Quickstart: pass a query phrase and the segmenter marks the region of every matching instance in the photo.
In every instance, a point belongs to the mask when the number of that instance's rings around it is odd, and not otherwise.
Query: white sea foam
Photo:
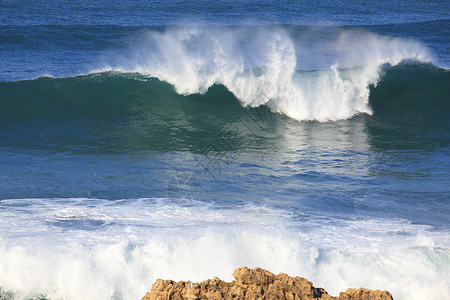
[[[281,272],[303,276],[335,295],[349,287],[363,287],[390,290],[396,299],[444,299],[450,292],[448,283],[450,254],[448,232],[431,231],[429,226],[412,224],[403,219],[357,219],[353,220],[335,219],[325,216],[308,216],[292,210],[279,209],[263,205],[218,205],[196,202],[189,206],[180,206],[167,199],[135,199],[116,201],[93,199],[18,199],[1,201],[0,220],[0,288],[15,293],[16,299],[25,299],[41,294],[54,299],[139,299],[149,290],[152,282],[158,278],[199,281],[216,276],[224,280],[232,280],[231,274],[236,266],[264,267],[276,273]]]
[[[345,119],[359,113],[372,113],[368,105],[370,85],[376,85],[380,76],[380,67],[384,64],[395,65],[405,60],[431,61],[431,57],[426,49],[418,42],[397,38],[386,37],[363,31],[333,29],[332,33],[325,35],[319,31],[296,34],[279,27],[270,27],[243,29],[192,27],[176,27],[163,32],[150,32],[140,37],[138,41],[134,40],[126,57],[110,63],[108,69],[129,72],[137,72],[153,76],[173,84],[179,94],[205,93],[213,84],[223,84],[246,106],[256,107],[265,104],[278,112],[299,120],[314,120],[323,121]],[[306,69],[320,70],[315,72],[298,72]],[[311,37],[316,34],[321,36],[315,39]]]

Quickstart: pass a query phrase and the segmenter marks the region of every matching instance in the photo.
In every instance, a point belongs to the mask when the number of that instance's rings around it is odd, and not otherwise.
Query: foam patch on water
[[[281,272],[305,277],[335,295],[349,287],[362,287],[390,290],[396,299],[422,299],[427,298],[444,299],[450,292],[448,284],[450,257],[449,232],[438,232],[426,225],[415,225],[403,219],[337,219],[326,216],[307,215],[294,210],[290,211],[259,204],[225,205],[197,202],[187,205],[175,204],[167,199],[134,199],[114,201],[98,199],[13,199],[0,201],[0,286],[3,290],[12,291],[17,299],[26,299],[41,294],[53,299],[140,299],[157,278],[199,281],[216,276],[224,280],[232,280],[231,274],[235,268],[243,266],[266,268],[275,273]]]
[[[313,120],[324,121],[346,119],[358,113],[372,113],[368,103],[370,85],[376,85],[380,77],[380,67],[385,64],[394,66],[405,60],[432,61],[427,49],[419,43],[411,40],[381,36],[368,32],[333,28],[331,33],[315,32],[306,32],[302,35],[292,33],[281,27],[269,27],[244,29],[192,27],[175,27],[162,32],[151,31],[130,43],[130,50],[124,58],[118,58],[103,70],[113,70],[127,72],[139,72],[171,83],[179,94],[205,93],[213,84],[222,84],[238,98],[244,106],[256,107],[262,105],[267,105],[275,111],[299,120]],[[317,35],[316,39],[311,37]]]

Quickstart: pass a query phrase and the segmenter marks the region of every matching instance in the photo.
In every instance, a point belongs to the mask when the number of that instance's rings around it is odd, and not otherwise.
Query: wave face
[[[285,138],[303,127],[298,121],[287,116],[305,116],[322,120],[352,117],[351,121],[367,128],[373,148],[397,147],[410,147],[427,148],[437,144],[444,145],[445,139],[431,138],[448,128],[450,73],[433,65],[410,62],[395,66],[383,65],[376,72],[380,78],[376,84],[359,89],[365,94],[353,99],[356,88],[352,86],[350,79],[341,87],[342,78],[352,78],[363,71],[362,66],[351,69],[320,71],[296,71],[292,80],[306,88],[304,93],[313,98],[303,103],[303,98],[289,98],[279,89],[280,98],[270,100],[264,105],[255,108],[243,106],[242,101],[223,85],[214,84],[202,94],[197,93],[186,95],[178,93],[174,86],[155,78],[133,73],[108,72],[65,78],[54,78],[42,77],[37,79],[17,82],[0,83],[0,133],[6,146],[27,149],[42,149],[54,151],[86,152],[95,151],[102,153],[113,151],[190,151],[200,154],[209,140],[220,133],[227,132],[234,135],[239,127],[237,137],[231,140],[233,149],[257,148],[262,138],[268,147],[278,148],[276,140]],[[343,92],[347,98],[337,99],[332,91],[327,90],[330,86]],[[252,73],[247,80],[259,82]]]
[[[406,62],[394,67],[387,65],[376,66],[375,75],[364,78],[368,71],[366,67],[360,67],[314,71],[296,71],[288,78],[280,75],[270,79],[267,69],[245,70],[238,76],[223,83],[214,74],[201,80],[195,74],[179,76],[180,80],[187,78],[188,83],[182,82],[182,88],[175,82],[169,84],[154,77],[135,73],[105,72],[66,78],[42,77],[34,80],[0,83],[1,98],[0,107],[0,126],[18,125],[33,122],[50,123],[65,120],[107,121],[145,118],[149,127],[159,124],[163,126],[172,120],[176,122],[190,121],[192,126],[197,114],[214,113],[225,120],[249,108],[265,106],[273,111],[298,120],[313,120],[322,121],[346,119],[361,113],[380,115],[401,114],[401,110],[421,110],[425,113],[441,109],[448,110],[449,104],[445,97],[449,93],[450,72],[432,65],[413,62]],[[193,77],[194,84],[188,79]]]

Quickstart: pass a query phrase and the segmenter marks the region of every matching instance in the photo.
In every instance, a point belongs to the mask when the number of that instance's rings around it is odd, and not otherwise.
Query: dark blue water
[[[197,281],[216,276],[229,281],[234,268],[246,265],[305,277],[335,295],[351,286],[390,290],[395,299],[445,299],[450,293],[449,197],[450,143],[450,82],[449,1],[374,1],[367,3],[356,1],[274,1],[104,1],[35,1],[25,5],[16,1],[2,1],[0,17],[0,299],[60,298],[77,299],[135,299],[143,296],[156,278]]]

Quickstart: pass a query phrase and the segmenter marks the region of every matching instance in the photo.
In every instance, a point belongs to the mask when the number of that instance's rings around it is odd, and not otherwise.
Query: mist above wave
[[[431,57],[426,48],[416,41],[377,35],[366,31],[329,27],[304,29],[266,26],[268,27],[175,27],[162,31],[150,31],[131,40],[127,53],[117,53],[104,70],[113,70],[125,72],[136,72],[154,77],[172,84],[178,93],[185,95],[206,92],[213,84],[222,84],[238,98],[243,106],[254,107],[266,104],[274,111],[298,120],[308,120],[329,121],[349,118],[358,113],[372,113],[369,104],[369,87],[378,83],[382,65],[387,64],[394,66],[405,60],[431,61]],[[306,70],[311,72],[295,72],[298,70]]]

